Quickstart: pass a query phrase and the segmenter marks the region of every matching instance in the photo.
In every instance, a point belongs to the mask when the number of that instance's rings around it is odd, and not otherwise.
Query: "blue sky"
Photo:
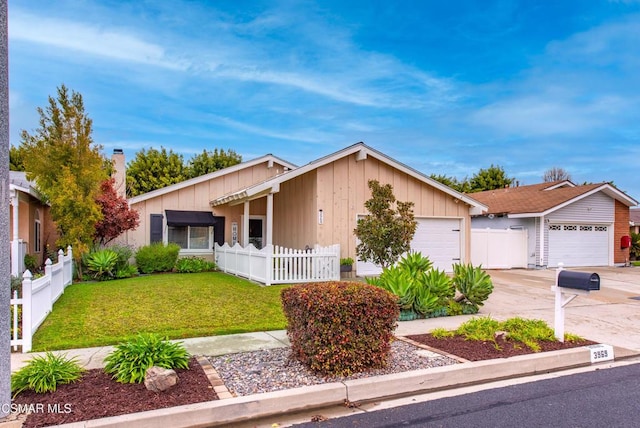
[[[565,168],[576,183],[610,181],[636,199],[640,199],[639,161],[640,157],[640,1],[387,1],[167,1],[9,0],[10,120],[11,144],[18,145],[22,128],[32,132],[38,125],[37,106],[43,106],[61,83],[83,95],[87,112],[94,121],[94,138],[109,156],[114,148],[123,148],[129,160],[139,149],[164,146],[187,157],[204,149],[231,148],[248,159],[271,153],[299,165],[361,141],[422,172],[466,178],[494,163],[525,185],[540,182],[544,171],[554,166]]]

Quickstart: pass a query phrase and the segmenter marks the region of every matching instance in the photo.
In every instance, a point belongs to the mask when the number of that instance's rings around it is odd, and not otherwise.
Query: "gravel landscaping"
[[[210,357],[209,360],[220,376],[231,393],[240,396],[345,380],[402,372],[412,370],[444,366],[459,363],[455,360],[430,351],[425,350],[399,340],[392,342],[390,359],[386,368],[356,374],[346,377],[323,377],[315,375],[297,361],[289,358],[290,348],[282,348],[226,355],[217,357]]]

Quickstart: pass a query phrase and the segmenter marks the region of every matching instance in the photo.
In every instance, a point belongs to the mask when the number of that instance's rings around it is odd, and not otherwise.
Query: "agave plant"
[[[455,287],[460,294],[455,300],[459,302],[466,300],[473,305],[482,306],[484,301],[487,299],[493,290],[493,285],[490,276],[479,266],[475,267],[470,264],[456,264],[453,266],[454,270],[453,282]]]
[[[455,287],[453,286],[451,278],[442,270],[436,269],[432,269],[424,274],[424,284],[430,289],[432,293],[438,296],[440,306],[446,306],[447,302],[455,296]]]
[[[440,297],[432,290],[428,287],[423,284],[416,289],[415,295],[414,308],[416,311],[424,316],[428,315],[443,305],[440,304]]]
[[[106,249],[93,252],[88,255],[85,261],[88,269],[94,278],[101,280],[110,278],[114,276],[114,271],[118,262],[118,254],[112,250]]]
[[[397,267],[386,268],[378,278],[367,278],[367,282],[382,288],[397,296],[400,309],[405,310],[412,309],[415,299],[414,289],[412,280],[403,270],[396,266]]]

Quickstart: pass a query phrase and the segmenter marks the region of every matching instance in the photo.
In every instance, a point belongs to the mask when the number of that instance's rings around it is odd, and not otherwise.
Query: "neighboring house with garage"
[[[153,242],[177,242],[183,249],[180,254],[214,257],[214,242],[216,260],[222,269],[266,283],[299,282],[314,279],[319,271],[330,271],[329,280],[339,277],[339,258],[351,257],[356,260],[356,238],[353,232],[358,219],[367,214],[364,204],[371,196],[367,181],[374,179],[392,185],[397,200],[414,202],[414,214],[419,224],[411,247],[430,257],[437,267],[450,272],[454,263],[469,261],[471,216],[487,209],[484,205],[363,144],[359,143],[299,167],[270,155],[129,199],[129,205],[140,213],[140,227],[126,234],[126,241],[136,248]],[[379,274],[381,268],[358,260],[355,267],[357,275]],[[259,266],[259,274],[244,271]],[[326,262],[325,254],[331,254],[331,262]],[[279,276],[286,270],[291,277]]]
[[[637,205],[637,201],[608,183],[577,185],[569,181],[554,182],[492,190],[468,195],[488,207],[485,213],[472,217],[472,261],[476,264],[482,263],[485,268],[542,267],[554,267],[561,262],[566,266],[608,266],[627,263],[629,256],[629,249],[625,238],[629,233],[629,207]]]
[[[50,206],[44,202],[34,183],[26,179],[26,172],[10,171],[9,176],[10,222],[11,276],[21,276],[25,269],[24,258],[26,254],[34,256],[39,265],[44,264],[48,244],[53,248],[57,237],[56,229],[50,215]]]

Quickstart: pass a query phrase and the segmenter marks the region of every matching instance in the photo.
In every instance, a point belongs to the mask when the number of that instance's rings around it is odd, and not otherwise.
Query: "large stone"
[[[147,389],[156,392],[162,392],[174,386],[178,381],[178,377],[176,373],[173,369],[167,369],[155,366],[153,366],[146,371],[144,383]]]

